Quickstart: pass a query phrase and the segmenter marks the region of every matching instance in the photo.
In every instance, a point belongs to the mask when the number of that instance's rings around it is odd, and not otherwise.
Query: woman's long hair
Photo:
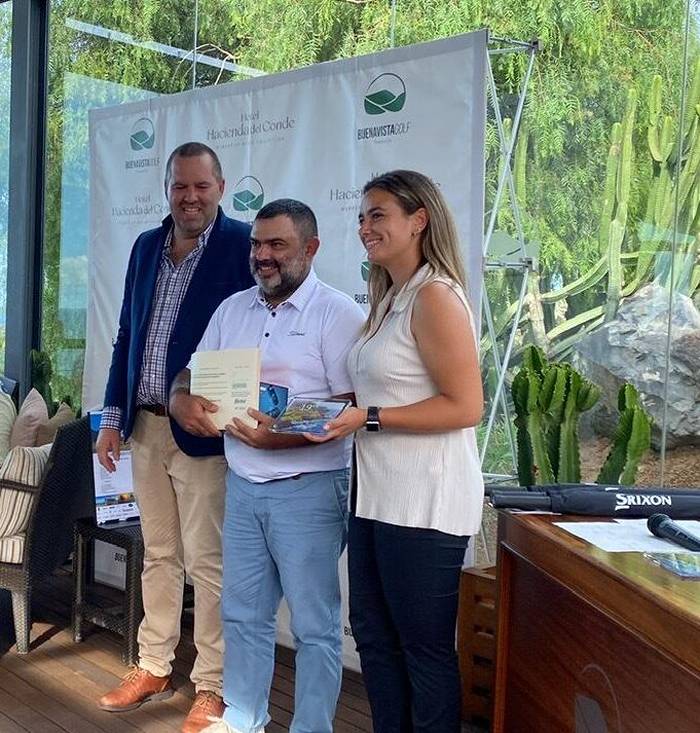
[[[409,216],[422,207],[426,210],[428,217],[427,225],[420,235],[420,243],[424,262],[428,263],[436,275],[443,275],[458,283],[467,292],[466,279],[454,220],[440,191],[433,181],[423,174],[409,170],[394,170],[375,177],[363,186],[363,195],[374,189],[383,190],[395,196],[402,209]],[[370,312],[365,328],[365,333],[370,330],[375,319],[378,306],[392,285],[391,277],[386,269],[378,265],[371,264],[368,279],[368,289]]]

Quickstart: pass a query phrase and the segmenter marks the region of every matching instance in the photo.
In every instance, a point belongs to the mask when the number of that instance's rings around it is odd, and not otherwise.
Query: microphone
[[[647,527],[651,533],[660,538],[668,540],[690,551],[700,551],[700,538],[684,529],[666,515],[661,513],[657,513],[650,516],[647,521]]]

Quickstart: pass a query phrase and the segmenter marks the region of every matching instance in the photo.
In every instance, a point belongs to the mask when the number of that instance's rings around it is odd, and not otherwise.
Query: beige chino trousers
[[[179,449],[173,437],[168,418],[140,410],[137,415],[131,441],[134,490],[140,512],[144,544],[144,566],[142,576],[143,603],[145,615],[138,632],[140,667],[158,676],[170,675],[179,638],[185,576],[185,571],[194,585],[194,641],[197,652],[191,675],[196,691],[208,690],[222,694],[223,643],[220,610],[222,565],[221,532],[224,509],[226,462],[224,456],[190,457]]]

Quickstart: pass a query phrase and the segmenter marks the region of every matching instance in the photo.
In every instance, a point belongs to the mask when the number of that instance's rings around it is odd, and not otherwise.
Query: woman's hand
[[[328,422],[324,427],[326,431],[323,435],[304,433],[304,437],[311,442],[323,443],[334,439],[343,438],[352,434],[364,426],[367,418],[367,410],[354,407],[348,407],[336,418]]]

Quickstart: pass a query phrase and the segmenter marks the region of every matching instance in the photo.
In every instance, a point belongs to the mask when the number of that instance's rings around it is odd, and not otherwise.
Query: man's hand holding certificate
[[[260,388],[260,349],[228,349],[224,350],[195,352],[192,357],[191,367],[190,390],[191,395],[200,395],[217,405],[218,411],[210,413],[210,418],[219,430],[224,430],[226,425],[232,423],[234,417],[239,419],[245,424],[255,428],[257,421],[248,414],[248,408],[258,408]]]

